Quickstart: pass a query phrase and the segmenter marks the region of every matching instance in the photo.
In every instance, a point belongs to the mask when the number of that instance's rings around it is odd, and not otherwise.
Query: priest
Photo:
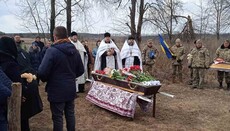
[[[122,64],[124,68],[128,68],[134,65],[139,65],[142,70],[142,67],[141,52],[136,42],[134,37],[129,35],[128,40],[126,40],[121,50],[121,53],[120,53],[122,61]]]
[[[78,50],[81,57],[82,62],[84,66],[84,72],[79,78],[78,76],[76,84],[77,90],[75,91],[82,93],[83,93],[85,89],[84,85],[85,87],[85,83],[88,76],[87,66],[88,62],[88,56],[83,44],[78,40],[78,35],[77,33],[73,31],[73,33],[72,31],[69,38],[71,42],[71,43],[75,45],[76,49]]]
[[[111,37],[110,33],[106,32],[104,35],[104,39],[101,42],[97,52],[94,68],[94,70],[104,70],[104,68],[108,67],[112,69],[120,69],[122,68],[122,64],[120,56],[120,51],[113,41],[112,41],[110,37]]]

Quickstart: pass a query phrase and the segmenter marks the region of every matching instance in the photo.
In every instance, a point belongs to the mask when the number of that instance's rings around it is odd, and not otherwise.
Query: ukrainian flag
[[[170,50],[168,45],[167,44],[164,40],[162,36],[159,34],[159,38],[162,50],[170,60],[172,58],[173,54]]]

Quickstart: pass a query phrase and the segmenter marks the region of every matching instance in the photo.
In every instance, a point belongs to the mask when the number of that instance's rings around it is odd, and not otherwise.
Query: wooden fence
[[[22,87],[21,83],[13,83],[12,86],[12,94],[11,96],[8,100],[8,111],[7,115],[9,128],[9,131],[21,131],[21,99],[22,91]]]

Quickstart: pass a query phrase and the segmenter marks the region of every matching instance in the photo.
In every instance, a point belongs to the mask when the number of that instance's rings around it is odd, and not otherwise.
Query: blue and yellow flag
[[[173,54],[170,50],[168,45],[167,44],[164,40],[162,36],[159,34],[159,38],[162,50],[170,60],[172,58]]]

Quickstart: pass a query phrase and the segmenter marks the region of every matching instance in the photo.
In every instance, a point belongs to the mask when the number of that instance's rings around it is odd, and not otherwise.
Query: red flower
[[[104,74],[106,73],[104,71],[100,70],[96,70],[95,72],[99,74],[105,75]]]
[[[130,71],[141,71],[140,66],[139,65],[135,65],[130,67]]]

